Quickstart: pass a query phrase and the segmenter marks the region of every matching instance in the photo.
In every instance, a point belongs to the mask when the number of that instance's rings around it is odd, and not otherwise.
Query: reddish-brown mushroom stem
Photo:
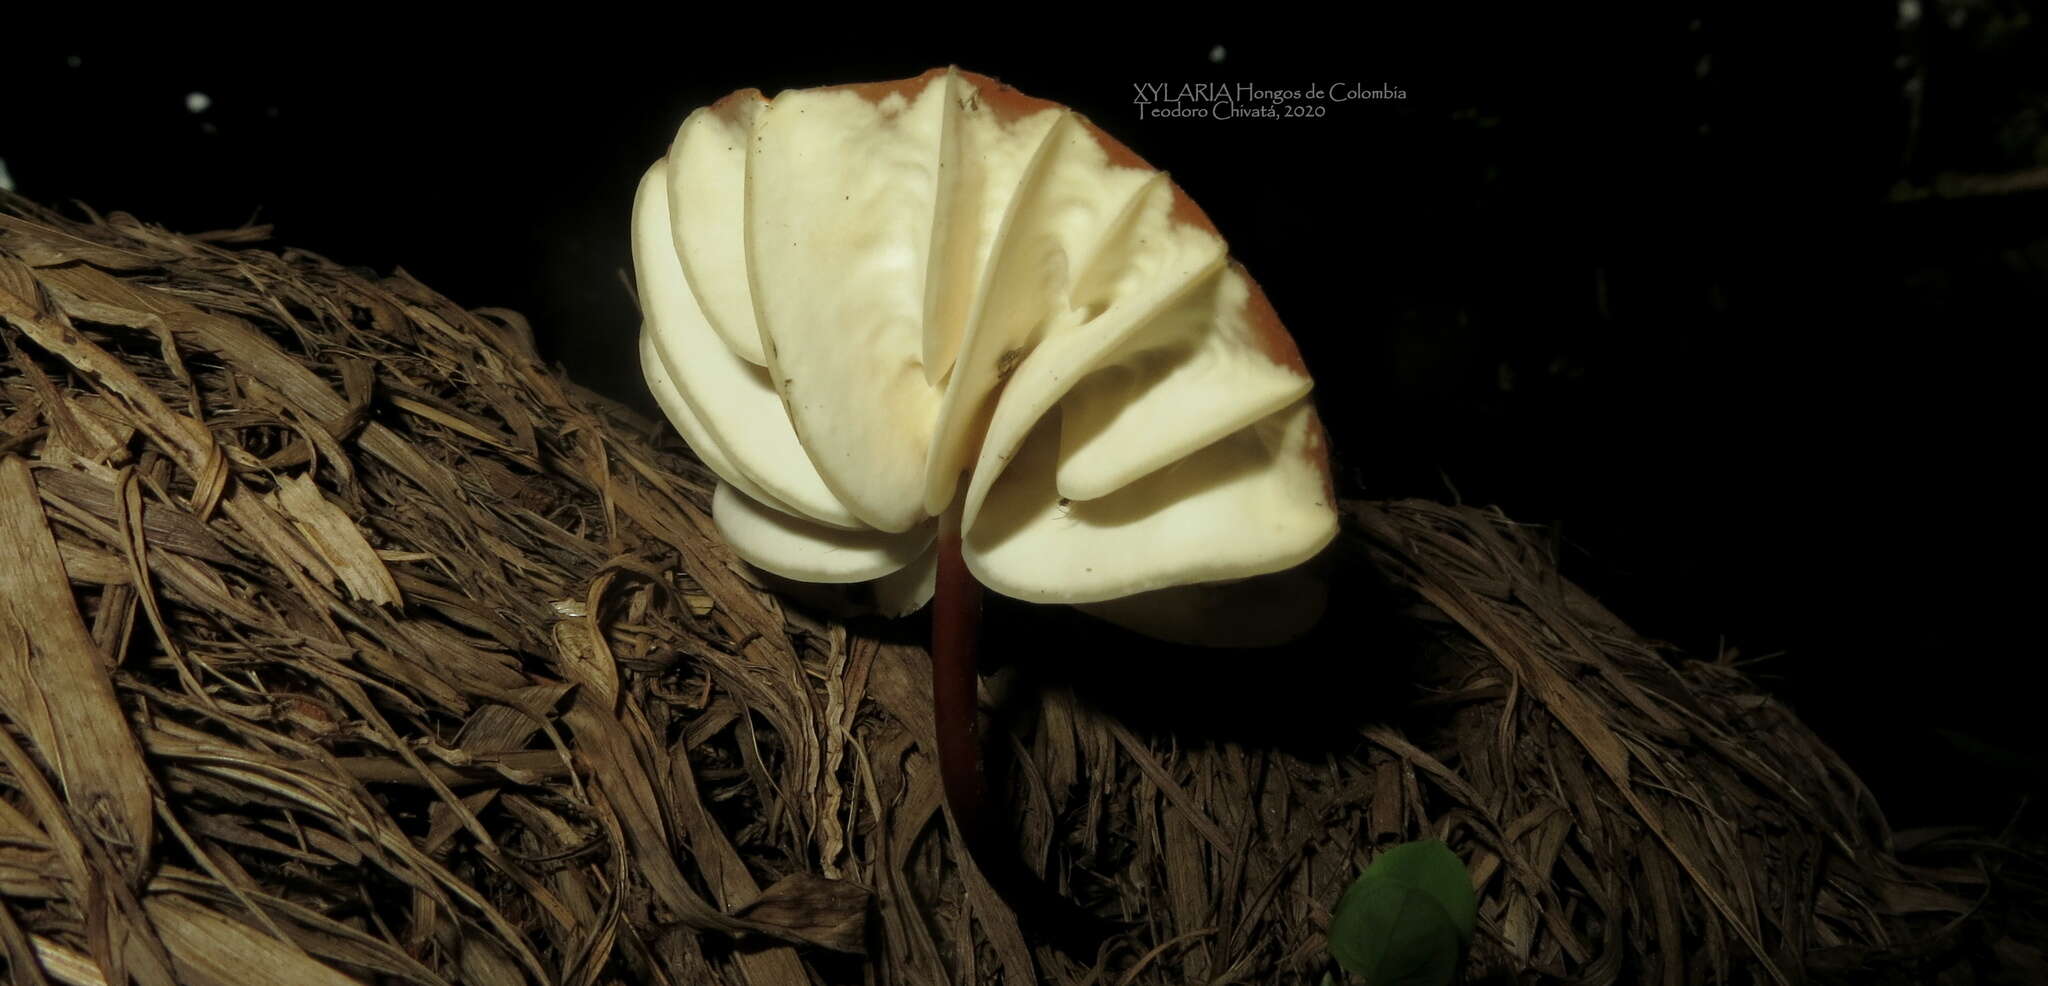
[[[1058,895],[1050,885],[1024,867],[1021,857],[1000,847],[1007,833],[999,827],[984,827],[985,792],[983,762],[978,734],[977,652],[982,613],[983,587],[967,568],[961,553],[960,506],[957,502],[940,518],[932,636],[935,728],[943,792],[962,836],[963,848],[999,896],[1008,902],[1029,931],[1076,957],[1093,957],[1114,927]]]
[[[979,823],[982,800],[981,766],[976,729],[978,707],[976,657],[982,610],[982,587],[966,566],[961,552],[960,507],[957,503],[943,514],[937,545],[937,570],[932,612],[932,643],[935,728],[943,790],[967,846],[978,846],[981,836]]]

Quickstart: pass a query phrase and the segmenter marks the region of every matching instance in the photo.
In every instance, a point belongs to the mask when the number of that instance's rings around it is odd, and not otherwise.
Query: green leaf
[[[1470,877],[1462,861],[1440,840],[1420,840],[1393,847],[1380,854],[1367,868],[1361,879],[1397,881],[1421,891],[1437,903],[1452,920],[1462,942],[1470,942],[1476,927],[1477,900],[1472,891]]]
[[[1331,953],[1345,969],[1363,978],[1368,986],[1445,986],[1452,982],[1476,926],[1477,904],[1464,865],[1443,843],[1431,840],[1407,843],[1382,852],[1344,894],[1332,914],[1329,937]]]

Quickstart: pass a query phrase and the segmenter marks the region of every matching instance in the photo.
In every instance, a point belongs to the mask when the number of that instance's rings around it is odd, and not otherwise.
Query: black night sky
[[[272,222],[276,242],[384,273],[399,266],[465,305],[515,307],[531,316],[545,354],[588,385],[647,407],[633,356],[626,216],[635,183],[689,110],[731,90],[896,78],[950,61],[1079,109],[1174,177],[1208,211],[1289,324],[1314,373],[1349,495],[1459,497],[1556,530],[1569,574],[1640,630],[1706,657],[1724,645],[1767,660],[1751,666],[1871,779],[1897,823],[2004,822],[2040,782],[1961,753],[1944,730],[2037,758],[2036,694],[2020,685],[2043,655],[2016,627],[2035,604],[2040,540],[2025,463],[2040,458],[2035,350],[2048,308],[2048,29],[2012,4],[1939,4],[1921,0],[1810,28],[1684,12],[1643,25],[1505,30],[1478,41],[1466,25],[1315,27],[1292,39],[1244,40],[1228,29],[1139,44],[761,42],[650,25],[623,38],[418,39],[395,30],[306,48],[316,29],[279,40],[121,47],[49,38],[11,52],[0,156],[16,190],[51,206],[120,210],[184,232]],[[1404,99],[1298,101],[1323,115],[1297,119],[1139,119],[1140,86],[1208,83],[1401,89]]]

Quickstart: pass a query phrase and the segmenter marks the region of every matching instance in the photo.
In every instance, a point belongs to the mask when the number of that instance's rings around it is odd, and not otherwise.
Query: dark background
[[[765,46],[740,29],[614,24],[603,37],[420,38],[405,28],[331,39],[316,25],[264,42],[40,43],[6,64],[0,154],[18,190],[47,204],[127,211],[182,232],[273,222],[277,241],[382,272],[399,266],[467,306],[507,306],[529,313],[545,354],[594,387],[650,408],[634,365],[626,218],[635,182],[688,110],[728,91],[903,77],[948,60],[1081,110],[1174,177],[1205,207],[1282,312],[1313,368],[1349,495],[1459,497],[1553,529],[1574,576],[1639,629],[1703,657],[1735,649],[1870,779],[1897,823],[2007,822],[2040,784],[2038,641],[2016,631],[2034,609],[2038,572],[2036,350],[2048,303],[2048,54],[2035,12],[2005,4],[1907,2],[1816,25],[1682,13],[1645,24],[1308,24],[1286,40],[1245,39],[1228,26],[1177,40],[1048,43],[1031,37],[910,45],[831,36]],[[1209,81],[1282,88],[1342,82],[1402,89],[1405,100],[1335,104],[1313,120],[1138,120],[1134,83]]]

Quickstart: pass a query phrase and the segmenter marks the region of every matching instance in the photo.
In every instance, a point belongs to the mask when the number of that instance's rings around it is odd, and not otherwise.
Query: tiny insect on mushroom
[[[1077,113],[970,73],[940,68],[909,80],[786,91],[772,100],[746,89],[692,113],[638,187],[632,237],[644,317],[640,351],[648,384],[677,430],[718,477],[714,523],[735,554],[763,571],[801,583],[870,584],[878,611],[900,617],[933,600],[935,688],[941,763],[949,807],[972,845],[980,799],[974,730],[974,647],[982,587],[1029,602],[1068,604],[1146,634],[1182,643],[1234,646],[1275,644],[1305,632],[1322,613],[1321,582],[1297,568],[1331,542],[1338,527],[1327,457],[1299,351],[1255,282],[1232,260],[1216,228],[1175,183]]]

